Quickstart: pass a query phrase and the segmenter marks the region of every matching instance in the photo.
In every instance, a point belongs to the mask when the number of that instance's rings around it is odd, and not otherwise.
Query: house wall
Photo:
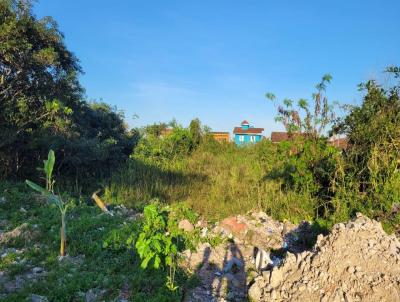
[[[256,143],[262,140],[262,135],[258,134],[235,134],[234,140],[237,145],[243,145],[251,143]],[[251,136],[255,137],[255,141],[251,141]],[[243,141],[240,140],[241,135],[242,136],[244,137]]]
[[[215,140],[217,140],[219,142],[229,142],[230,139],[229,134],[230,133],[212,133],[213,136]]]

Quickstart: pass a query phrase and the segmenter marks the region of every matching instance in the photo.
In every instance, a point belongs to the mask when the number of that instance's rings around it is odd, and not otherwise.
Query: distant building
[[[279,143],[279,142],[292,140],[297,137],[305,137],[305,134],[303,133],[293,133],[289,134],[288,132],[271,132],[271,141],[274,143]]]
[[[211,132],[212,135],[215,140],[219,142],[229,142],[230,138],[230,136],[229,132]]]
[[[241,127],[235,127],[233,131],[234,136],[234,140],[237,145],[242,145],[251,143],[255,143],[261,141],[263,137],[261,133],[265,130],[262,128],[255,128],[252,126],[246,120],[241,123]]]
[[[271,141],[274,143],[278,143],[284,141],[288,141],[300,136],[306,137],[304,133],[293,133],[290,135],[286,132],[271,132]],[[328,140],[328,144],[329,144],[338,148],[338,149],[345,150],[348,148],[348,139],[345,137],[340,138],[338,137],[332,137]]]

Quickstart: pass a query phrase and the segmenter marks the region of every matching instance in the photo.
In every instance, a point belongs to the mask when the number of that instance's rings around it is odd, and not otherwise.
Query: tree
[[[192,142],[193,146],[191,147],[195,148],[199,145],[202,139],[203,133],[200,120],[197,118],[191,121],[189,126],[189,130],[192,136]]]
[[[399,167],[400,157],[399,153],[400,147],[400,83],[386,89],[373,80],[372,80],[360,85],[360,89],[365,92],[362,105],[349,107],[350,111],[348,115],[337,122],[334,128],[335,133],[345,134],[349,142],[349,148],[347,151],[347,170],[356,183],[357,189],[367,194],[375,205],[381,209],[387,210],[391,207],[392,203],[400,197],[400,178]],[[395,78],[398,77],[395,70],[386,70],[392,72]]]
[[[81,71],[77,58],[65,47],[62,33],[58,29],[54,19],[47,17],[39,20],[31,13],[31,1],[0,1],[0,8],[0,136],[0,152],[4,169],[3,173],[16,172],[20,169],[29,139],[45,129],[48,133],[59,133],[67,130],[71,123],[69,117],[81,96],[82,90],[76,77]]]
[[[334,120],[335,116],[333,106],[329,104],[327,96],[325,94],[327,85],[331,82],[332,78],[331,75],[327,74],[322,77],[322,81],[315,86],[317,90],[312,96],[314,108],[312,110],[308,100],[304,99],[299,99],[296,108],[292,99],[284,99],[281,104],[278,105],[278,114],[275,120],[283,124],[287,132],[291,134],[296,133],[305,133],[311,138],[317,138],[324,134],[328,125]],[[268,92],[265,96],[268,99],[275,102],[276,98],[273,93]]]
[[[33,15],[31,2],[26,0],[0,1],[0,178],[19,177],[35,177],[36,163],[44,158],[50,148],[57,152],[59,158],[55,168],[55,177],[63,173],[63,181],[82,186],[84,182],[93,184],[93,178],[107,177],[117,165],[124,163],[138,139],[137,131],[129,133],[122,112],[102,102],[87,102],[83,97],[83,89],[78,82],[78,76],[82,71],[77,58],[65,46],[63,34],[59,31],[56,23],[50,16],[39,20]]]

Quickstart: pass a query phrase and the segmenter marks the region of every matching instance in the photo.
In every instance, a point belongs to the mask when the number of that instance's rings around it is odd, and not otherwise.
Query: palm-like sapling
[[[61,239],[60,246],[60,255],[65,257],[66,251],[66,225],[65,218],[66,214],[69,204],[64,202],[60,195],[56,195],[54,192],[54,181],[52,177],[53,170],[55,162],[55,155],[53,150],[50,150],[48,154],[47,160],[44,160],[44,172],[46,176],[46,189],[33,182],[26,179],[26,184],[34,190],[40,193],[45,196],[48,203],[56,205],[60,211],[61,215],[61,224],[60,235]]]

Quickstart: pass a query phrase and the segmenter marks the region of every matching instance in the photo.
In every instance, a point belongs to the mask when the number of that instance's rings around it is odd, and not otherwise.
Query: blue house
[[[235,127],[233,131],[234,136],[234,140],[237,145],[242,145],[246,144],[259,142],[262,138],[262,132],[265,130],[262,128],[256,128],[252,126],[246,120],[241,123],[241,127]]]

